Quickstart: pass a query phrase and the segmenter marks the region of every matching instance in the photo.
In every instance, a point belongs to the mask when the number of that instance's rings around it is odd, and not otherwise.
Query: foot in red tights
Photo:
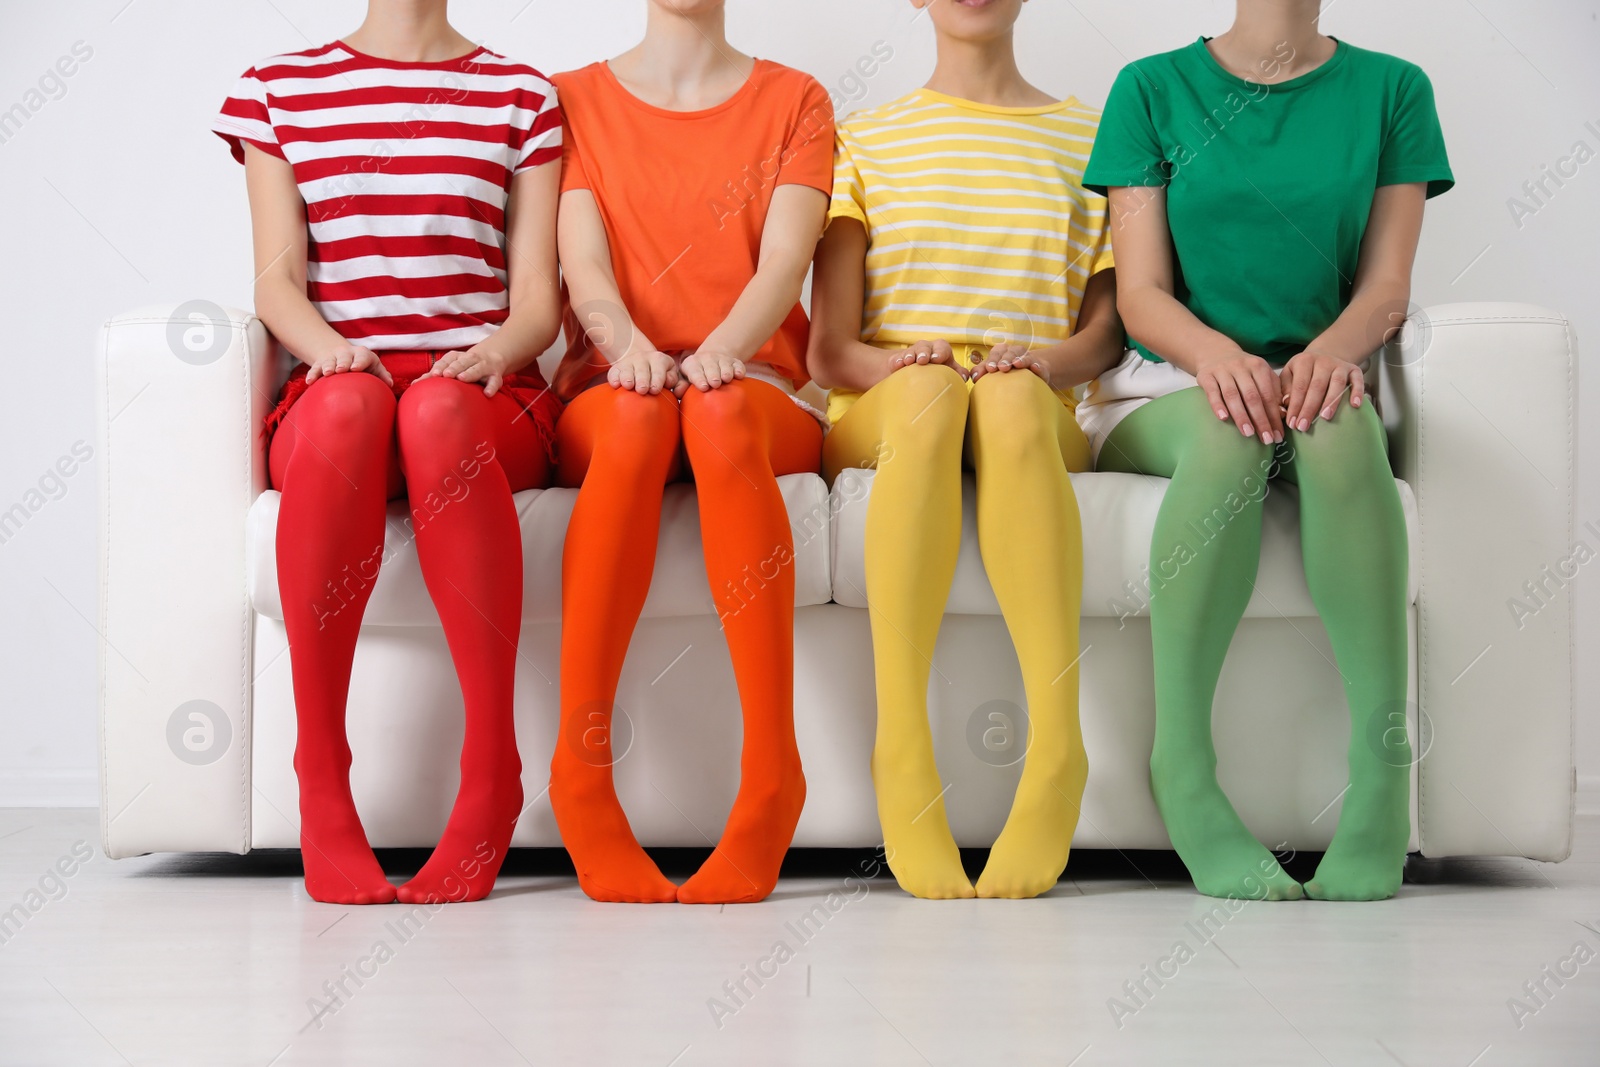
[[[521,533],[511,492],[549,482],[550,470],[532,425],[506,393],[487,398],[479,385],[432,377],[410,386],[399,403],[398,434],[422,573],[439,614],[462,688],[465,718],[460,787],[445,832],[426,865],[398,891],[402,903],[472,902],[489,895],[506,855],[523,799],[515,732],[513,697],[523,590]]]

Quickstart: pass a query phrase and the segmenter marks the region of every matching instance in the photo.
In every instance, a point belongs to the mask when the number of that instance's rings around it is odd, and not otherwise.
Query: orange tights
[[[561,734],[552,763],[550,797],[560,830],[586,894],[605,901],[715,903],[759,901],[771,892],[803,806],[805,785],[793,731],[793,547],[789,519],[775,476],[819,470],[822,433],[819,425],[776,387],[746,378],[703,393],[642,395],[603,384],[584,391],[567,407],[558,425],[559,485],[580,487],[564,547],[561,668]],[[609,742],[610,718],[624,658],[652,580],[664,486],[680,475],[684,456],[695,480],[707,572],[732,656],[744,726],[740,787],[721,840],[702,868],[681,887],[667,880],[637,842],[614,790]],[[751,597],[739,584],[749,567],[767,575],[775,566],[779,574]]]

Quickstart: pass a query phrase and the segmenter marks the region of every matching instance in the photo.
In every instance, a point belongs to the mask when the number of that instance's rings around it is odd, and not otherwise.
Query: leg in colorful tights
[[[395,398],[389,386],[370,373],[344,373],[321,378],[293,406],[271,440],[269,463],[272,485],[282,493],[276,536],[279,587],[289,645],[297,723],[294,763],[299,784],[302,852],[307,892],[318,901],[349,904],[386,903],[397,897],[370,848],[350,791],[351,754],[345,729],[346,705],[355,648],[363,614],[383,548],[386,500],[400,490],[394,447]]]
[[[638,844],[613,786],[610,728],[616,692],[630,638],[640,616],[654,570],[663,488],[676,472],[680,440],[678,403],[668,392],[650,396],[602,385],[584,391],[568,405],[558,424],[559,484],[580,487],[563,548],[561,664],[561,726],[551,767],[550,796],[562,839],[573,860],[582,889],[594,900],[621,902],[674,902],[679,892]]]
[[[966,442],[977,479],[978,537],[985,569],[1005,619],[1023,674],[1030,728],[1023,771],[1011,812],[975,888],[980,897],[1031,898],[1053,887],[1067,863],[1088,770],[1079,721],[1079,621],[1083,573],[1081,522],[1068,471],[1089,468],[1089,446],[1072,413],[1039,376],[1023,370],[988,374],[974,383]]]
[[[707,574],[729,647],[742,708],[743,739],[739,790],[720,841],[703,867],[678,890],[677,900],[687,903],[739,903],[763,900],[772,890],[804,804],[805,787],[793,724],[794,574],[792,528],[775,476],[819,470],[822,435],[820,425],[779,390],[767,383],[745,379],[704,392],[691,388],[681,401],[683,440],[695,480]]]
[[[1171,478],[1155,522],[1151,548],[1151,624],[1155,672],[1156,728],[1151,763],[1152,792],[1174,845],[1201,893],[1219,897],[1298,900],[1303,891],[1244,825],[1217,781],[1211,721],[1215,691],[1227,650],[1250,598],[1260,556],[1262,487],[1273,468],[1272,451],[1256,439],[1243,437],[1232,423],[1216,419],[1201,388],[1189,388],[1149,401],[1119,423],[1102,447],[1098,468]]]
[[[1407,691],[1408,647],[1406,619],[1407,539],[1401,502],[1386,455],[1383,426],[1370,403],[1355,409],[1344,401],[1331,421],[1317,420],[1307,432],[1288,431],[1292,453],[1283,474],[1299,484],[1304,567],[1311,595],[1326,629],[1342,678],[1352,721],[1348,752],[1349,780],[1336,833],[1313,878],[1304,885],[1308,897],[1327,900],[1367,900],[1391,897],[1400,885],[1409,833],[1410,746],[1403,731],[1388,728],[1397,721],[1402,723]]]
[[[477,900],[489,894],[504,859],[523,798],[513,716],[513,694],[523,590],[521,533],[511,493],[549,484],[551,473],[543,444],[531,419],[522,414],[518,402],[504,391],[488,398],[480,385],[444,378],[424,378],[408,388],[399,402],[397,422],[399,449],[422,574],[439,614],[463,693],[465,724],[458,793],[445,832],[426,865],[398,891],[402,902],[423,903]]]
[[[975,896],[949,828],[929,723],[927,697],[934,649],[957,562],[961,532],[961,460],[968,410],[968,390],[957,371],[940,365],[915,365],[896,371],[862,395],[826,436],[824,447],[825,472],[831,482],[846,467],[877,467],[866,522],[864,554],[866,590],[873,644],[878,710],[872,769],[887,861],[902,889],[922,898],[963,898]]]

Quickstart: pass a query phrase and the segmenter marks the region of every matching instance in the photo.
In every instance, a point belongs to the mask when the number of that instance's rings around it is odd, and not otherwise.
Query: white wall
[[[0,290],[8,383],[0,392],[0,512],[21,501],[42,506],[0,548],[0,805],[95,803],[95,481],[98,456],[40,496],[26,496],[77,441],[93,443],[91,348],[98,322],[134,305],[199,297],[249,307],[251,272],[242,172],[206,126],[234,78],[261,56],[327,42],[359,23],[362,0],[64,0],[0,7],[0,112],[19,102],[38,109],[0,145],[0,203],[6,207]],[[1589,163],[1519,227],[1506,206],[1521,184],[1583,142],[1600,153],[1600,6],[1588,0],[1331,0],[1323,23],[1326,32],[1419,62],[1433,77],[1458,186],[1430,205],[1415,281],[1419,304],[1485,299],[1533,300],[1571,315],[1587,345],[1600,343],[1600,159]],[[931,31],[906,0],[730,0],[731,37],[747,51],[808,70],[827,86],[874,105],[918,86],[931,67]],[[1020,44],[1024,69],[1037,85],[1099,104],[1123,62],[1225,29],[1232,12],[1229,0],[1031,0]],[[633,43],[641,30],[644,0],[457,0],[452,13],[465,34],[552,73],[614,53]],[[1579,599],[1580,770],[1592,795],[1600,777],[1600,613],[1591,594]],[[1598,433],[1584,438],[1578,522],[1600,521]],[[849,79],[853,63],[882,39],[895,57],[857,93]],[[26,95],[76,43],[93,53],[46,93]],[[1600,412],[1594,372],[1582,376],[1583,411]],[[1573,585],[1593,594],[1595,563]],[[183,515],[173,515],[171,537],[185,537]]]

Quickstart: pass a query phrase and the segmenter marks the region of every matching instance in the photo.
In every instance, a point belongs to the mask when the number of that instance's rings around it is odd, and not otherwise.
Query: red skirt
[[[555,424],[563,405],[538,375],[511,374],[504,377],[499,393],[510,395],[533,424],[553,471],[556,465]],[[436,359],[444,350],[379,353],[379,359],[393,379],[393,392],[397,399],[416,381],[428,375]],[[310,387],[306,380],[309,366],[298,362],[280,392],[276,405],[264,420],[263,438],[269,445],[273,433],[291,408]]]

